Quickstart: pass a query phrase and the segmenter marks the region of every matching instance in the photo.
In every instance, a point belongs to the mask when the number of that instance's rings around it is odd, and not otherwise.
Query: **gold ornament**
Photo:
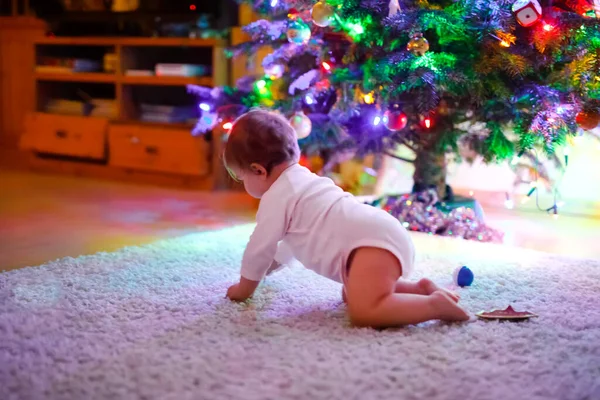
[[[334,9],[323,1],[318,1],[314,6],[311,12],[311,16],[314,24],[320,27],[326,27],[330,25],[334,14]]]
[[[423,56],[429,49],[429,44],[426,38],[424,38],[422,33],[415,33],[407,45],[407,50],[411,52],[414,56]]]
[[[311,132],[312,128],[312,123],[310,119],[302,112],[296,112],[290,119],[290,124],[294,129],[296,133],[298,139],[303,139],[309,136]]]

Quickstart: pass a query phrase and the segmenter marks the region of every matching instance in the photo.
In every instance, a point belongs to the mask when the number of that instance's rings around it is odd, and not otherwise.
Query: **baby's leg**
[[[395,293],[396,284],[401,274],[401,265],[394,255],[383,249],[366,247],[355,250],[349,270],[349,274],[346,287],[350,319],[356,325],[360,326],[381,327],[381,328],[414,324],[434,319],[453,320],[469,320],[466,312],[444,293],[439,291],[429,295],[406,293]]]
[[[436,291],[442,291],[449,295],[453,301],[458,302],[460,298],[458,294],[452,291],[442,288],[435,283],[431,280],[427,278],[423,278],[417,282],[411,282],[401,279],[396,282],[395,289],[395,293],[408,293],[415,294],[430,295]]]

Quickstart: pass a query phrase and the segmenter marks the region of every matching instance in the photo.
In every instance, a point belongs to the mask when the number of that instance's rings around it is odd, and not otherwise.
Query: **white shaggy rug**
[[[63,259],[40,266],[0,274],[0,399],[408,399],[523,399],[600,400],[600,262],[571,259],[523,250],[476,251],[446,256],[419,254],[416,280],[422,274],[449,285],[453,268],[466,263],[476,272],[475,286],[461,291],[465,307],[471,312],[513,304],[516,309],[537,312],[541,317],[523,323],[473,321],[462,324],[431,322],[402,329],[380,331],[350,327],[340,300],[340,286],[297,267],[271,276],[250,305],[236,305],[223,298],[227,287],[237,278],[239,262],[251,225],[231,229],[197,234],[148,246],[127,248],[118,252]],[[476,250],[479,243],[460,244]]]

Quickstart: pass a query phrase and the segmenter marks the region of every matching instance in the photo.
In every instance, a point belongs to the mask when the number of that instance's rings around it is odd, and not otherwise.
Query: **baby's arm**
[[[284,207],[270,204],[265,204],[261,201],[257,215],[257,225],[245,250],[242,262],[240,283],[230,287],[227,294],[230,299],[236,301],[245,301],[253,295],[260,282],[266,274],[270,271],[278,251],[278,244],[284,236],[287,226],[287,220]]]

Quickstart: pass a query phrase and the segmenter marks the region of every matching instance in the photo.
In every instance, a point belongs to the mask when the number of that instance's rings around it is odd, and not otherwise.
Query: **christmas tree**
[[[443,1],[409,0],[256,0],[248,3],[266,18],[244,27],[253,40],[232,49],[231,55],[252,54],[267,44],[274,50],[263,61],[264,75],[246,77],[234,87],[217,89],[195,88],[203,114],[196,128],[196,133],[208,132],[220,124],[226,127],[237,115],[252,107],[270,107],[287,115],[297,132],[300,145],[306,154],[325,154],[328,161],[372,153],[389,155],[415,164],[413,192],[434,188],[440,199],[449,198],[446,182],[446,157],[450,152],[466,159],[481,156],[487,162],[511,161],[520,166],[519,158],[538,160],[543,153],[563,168],[568,157],[557,157],[557,149],[567,143],[569,138],[596,127],[600,121],[600,25],[593,2],[584,0],[449,0]],[[401,157],[396,153],[400,146],[410,149],[414,157]]]

